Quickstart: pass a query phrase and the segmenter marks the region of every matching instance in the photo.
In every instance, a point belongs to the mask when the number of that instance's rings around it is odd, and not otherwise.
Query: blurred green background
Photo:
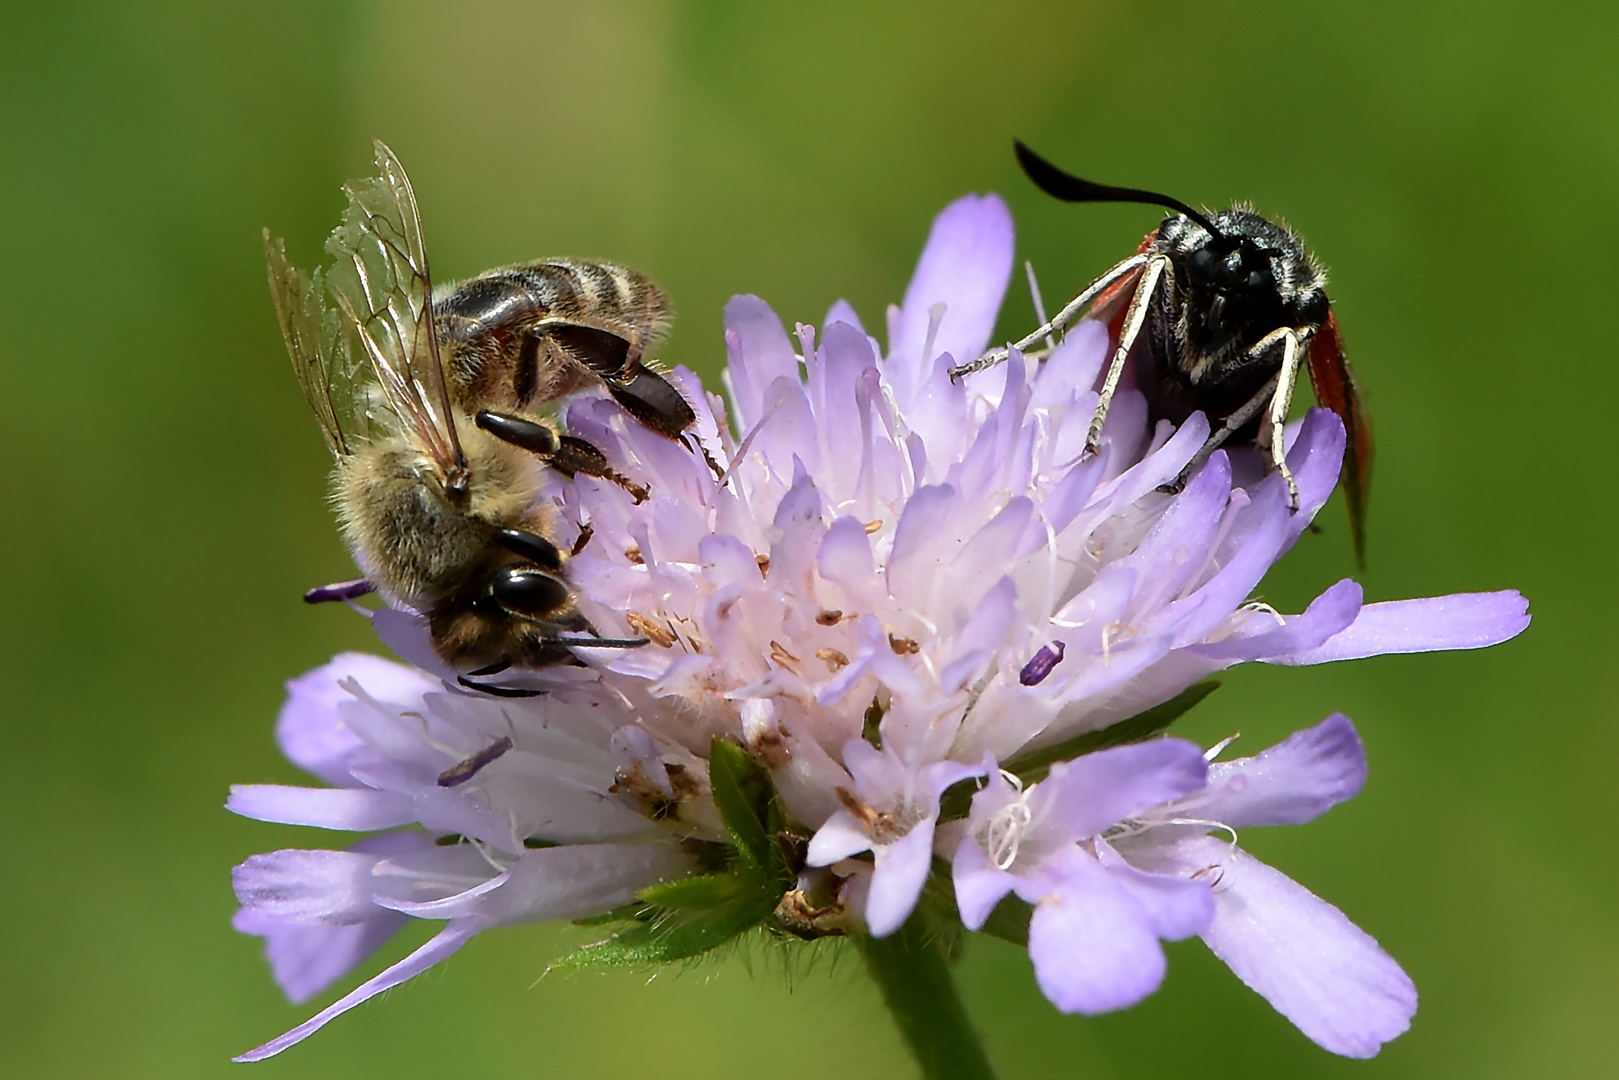
[[[14,1077],[753,1076],[906,1076],[904,1052],[853,956],[753,953],[679,972],[537,978],[574,928],[533,927],[486,934],[443,968],[357,1011],[270,1064],[232,1067],[227,1060],[311,1013],[279,998],[253,940],[231,932],[228,868],[249,854],[311,839],[222,811],[230,781],[297,781],[270,739],[283,681],[345,648],[375,648],[358,619],[298,602],[302,588],[351,573],[323,500],[326,454],[289,371],[265,286],[259,228],[271,224],[307,264],[339,215],[341,180],[370,172],[370,139],[387,138],[413,173],[440,278],[547,253],[607,256],[644,268],[668,286],[681,314],[664,356],[712,377],[722,359],[720,307],[733,291],[759,292],[788,319],[815,320],[844,295],[875,325],[903,289],[934,212],[965,191],[1006,195],[1050,300],[1065,296],[1132,248],[1158,215],[1145,207],[1062,207],[1038,195],[1014,169],[1014,133],[1078,172],[1216,205],[1243,198],[1296,226],[1333,270],[1332,295],[1377,426],[1380,455],[1370,517],[1369,599],[1518,586],[1531,597],[1537,622],[1519,641],[1485,652],[1239,672],[1181,730],[1209,741],[1241,728],[1249,752],[1338,708],[1357,720],[1373,762],[1366,793],[1307,829],[1245,834],[1244,843],[1344,909],[1408,967],[1423,995],[1413,1030],[1369,1064],[1340,1061],[1311,1045],[1194,942],[1174,946],[1165,988],[1137,1010],[1093,1020],[1058,1016],[1037,993],[1025,957],[993,940],[972,942],[959,975],[1005,1077],[1549,1077],[1611,1075],[1619,1056],[1619,858],[1612,857],[1614,573],[1614,192],[1619,189],[1619,7],[1492,0],[1415,5],[1192,2],[823,3],[806,12],[746,3],[175,3],[0,7],[0,459],[7,463],[0,645],[6,688],[0,731],[0,1072]],[[1353,568],[1341,506],[1266,583],[1265,598],[1290,611]],[[1027,329],[1031,304],[1015,283],[1002,329]]]

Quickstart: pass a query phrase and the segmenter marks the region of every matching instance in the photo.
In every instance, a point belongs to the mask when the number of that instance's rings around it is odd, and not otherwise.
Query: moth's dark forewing
[[[1364,528],[1373,456],[1373,440],[1371,426],[1345,353],[1335,317],[1329,312],[1310,344],[1309,368],[1312,385],[1319,403],[1337,414],[1344,423],[1346,434],[1345,454],[1340,478],[1349,512],[1353,540],[1358,562],[1365,565],[1365,543]]]

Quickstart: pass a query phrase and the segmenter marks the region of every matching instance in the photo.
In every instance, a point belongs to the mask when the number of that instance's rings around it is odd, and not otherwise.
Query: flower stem
[[[924,1080],[994,1080],[995,1074],[982,1044],[959,995],[940,943],[928,930],[925,920],[914,916],[894,934],[880,939],[861,934],[857,938],[866,964],[908,1046],[919,1065]]]

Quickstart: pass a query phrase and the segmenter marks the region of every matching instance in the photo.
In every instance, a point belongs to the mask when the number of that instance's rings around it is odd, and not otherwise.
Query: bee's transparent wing
[[[264,231],[268,275],[279,321],[301,389],[334,456],[346,456],[353,451],[353,442],[362,419],[357,404],[356,372],[339,313],[326,305],[323,275],[317,270],[313,276],[287,263],[284,241]]]
[[[453,484],[464,477],[466,464],[456,431],[434,331],[430,274],[415,197],[401,164],[385,144],[375,143],[380,176],[351,182],[343,186],[349,201],[342,222],[327,241],[327,250],[335,259],[326,283],[369,358],[385,405],[433,457],[446,479]]]

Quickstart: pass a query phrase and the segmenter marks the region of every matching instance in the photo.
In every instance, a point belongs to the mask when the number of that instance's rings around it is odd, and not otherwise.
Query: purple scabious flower
[[[699,417],[684,446],[636,425],[606,396],[576,399],[565,422],[652,495],[639,504],[619,485],[559,475],[549,488],[582,610],[603,633],[649,638],[635,651],[576,650],[589,666],[521,673],[507,684],[542,696],[498,699],[457,688],[411,612],[379,611],[377,632],[416,668],[349,654],[293,682],[277,732],[286,754],[329,788],[238,787],[228,806],[250,817],[367,834],[342,850],[274,852],[237,867],[238,928],[264,937],[276,980],[299,1001],[340,978],[410,917],[445,921],[430,943],[246,1059],[277,1053],[360,1001],[427,968],[492,926],[620,912],[631,928],[583,957],[609,963],[688,957],[755,926],[799,936],[895,932],[917,910],[936,860],[949,862],[961,922],[989,930],[1020,919],[1041,988],[1059,1009],[1090,1013],[1133,1005],[1162,980],[1161,940],[1200,935],[1237,974],[1329,1051],[1365,1057],[1406,1027],[1416,996],[1400,968],[1336,910],[1234,846],[1234,829],[1304,821],[1359,790],[1365,762],[1352,727],[1340,716],[1245,761],[1209,765],[1199,747],[1154,735],[1210,674],[1237,663],[1312,664],[1386,653],[1481,647],[1511,638],[1528,625],[1524,600],[1513,591],[1367,604],[1354,581],[1339,581],[1296,616],[1250,600],[1263,576],[1305,530],[1336,484],[1345,443],[1339,419],[1317,408],[1287,432],[1301,509],[1251,450],[1217,451],[1177,496],[1163,493],[1208,435],[1204,417],[1150,427],[1143,397],[1127,387],[1114,401],[1097,455],[1083,454],[1107,342],[1103,326],[1084,322],[1040,365],[1022,358],[954,383],[947,369],[984,351],[1012,270],[1013,224],[994,195],[963,197],[939,216],[902,305],[888,310],[886,354],[846,303],[790,335],[763,300],[738,296],[725,309],[729,406],[684,369],[671,374]]]

